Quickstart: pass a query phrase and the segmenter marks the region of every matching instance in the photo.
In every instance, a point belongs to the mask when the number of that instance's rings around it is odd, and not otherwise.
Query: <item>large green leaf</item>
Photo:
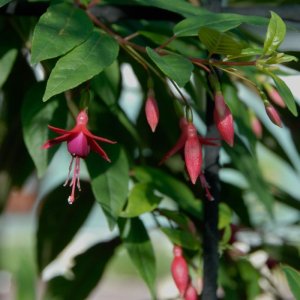
[[[87,39],[93,29],[93,25],[84,11],[69,3],[61,3],[49,7],[47,11],[42,15],[34,30],[32,42],[32,51],[31,62],[34,64],[46,59],[53,58],[64,54]]]
[[[116,41],[111,37],[106,34],[94,31],[85,42],[81,44],[63,57],[59,59],[51,73],[48,81],[44,97],[43,98],[44,101],[48,100],[52,96],[77,86],[81,83],[90,79],[112,64],[116,58],[118,54],[119,47]]]
[[[121,216],[124,217],[136,217],[144,213],[149,212],[155,209],[158,205],[161,199],[162,198],[154,194],[155,191],[154,188],[151,184],[147,183],[137,183],[130,192],[128,199],[128,203],[125,210],[122,212]]]
[[[106,216],[110,228],[113,229],[120,214],[125,204],[128,195],[129,173],[129,166],[125,152],[117,145],[112,145],[107,152],[112,162],[110,163],[106,162],[100,157],[91,154],[87,160],[87,165],[91,178],[92,189],[97,201],[101,206]]]
[[[121,76],[120,71],[120,67],[117,61],[115,61],[112,65],[104,69],[104,71],[99,74],[92,79],[92,87],[105,103],[109,106],[113,106],[116,104],[119,97],[120,91],[120,82]]]
[[[48,124],[58,127],[65,127],[67,114],[66,111],[66,106],[61,96],[59,96],[45,104],[46,103],[41,102],[45,87],[45,83],[39,83],[27,92],[22,108],[22,120],[24,141],[37,170],[38,177],[42,177],[46,170],[51,159],[58,147],[54,147],[46,150],[42,149],[42,145],[49,139],[55,135],[47,128]]]
[[[11,49],[5,53],[0,59],[0,71],[1,69],[0,76],[0,90],[3,85],[8,77],[13,66],[15,60],[17,56],[17,49]]]
[[[200,242],[193,234],[189,232],[176,229],[168,228],[161,228],[161,230],[166,234],[173,244],[179,245],[183,247],[184,248],[192,250],[198,250],[200,247]]]
[[[290,288],[296,300],[300,300],[300,273],[294,269],[286,265],[282,266],[282,268],[284,272],[288,281]]]
[[[123,218],[119,223],[121,237],[129,255],[133,263],[148,286],[152,296],[152,298],[155,298],[155,289],[156,269],[154,252],[152,244],[146,229],[144,225],[141,220],[136,218],[124,220]]]
[[[12,1],[13,0],[0,0],[0,8],[8,3]]]
[[[284,101],[288,108],[295,117],[296,115],[297,117],[298,113],[295,100],[293,95],[288,87],[284,81],[275,74],[272,72],[266,72],[274,81],[279,93]]]
[[[199,38],[200,40],[205,46],[208,50],[210,54],[236,55],[240,54],[243,48],[243,44],[235,39],[230,35],[229,34],[220,32],[216,30],[204,27],[199,30]]]
[[[166,195],[172,199],[177,202],[180,207],[200,219],[201,213],[201,202],[195,198],[193,194],[185,184],[161,171],[160,170],[148,167],[138,167],[134,169],[134,176],[141,182],[148,182],[152,184],[157,190]]]
[[[284,39],[285,38],[286,30],[286,26],[282,19],[275,13],[271,11],[271,18],[269,23],[267,32],[264,44],[264,54],[266,55],[270,55],[277,50],[277,49]]]
[[[120,0],[104,0],[100,2],[102,3],[128,5],[134,5],[138,4],[139,5],[155,7],[159,8],[180,14],[184,16],[191,16],[200,14],[202,9],[200,8],[196,8],[189,3],[185,1],[181,0],[126,0],[128,1]]]
[[[177,24],[174,28],[174,34],[179,37],[188,36],[194,36],[198,35],[199,28],[206,27],[217,30],[221,32],[224,32],[237,27],[243,23],[246,23],[256,25],[263,25],[267,24],[267,19],[261,17],[253,16],[246,16],[234,14],[220,13],[214,13],[207,11],[201,11],[202,13],[196,17],[192,17],[185,19]]]
[[[65,300],[69,299],[76,300],[88,299],[89,295],[102,277],[105,270],[120,243],[120,238],[115,238],[108,241],[98,243],[87,250],[83,253],[75,257],[74,262],[74,266],[70,271],[73,276],[70,278],[66,278],[62,276],[54,277],[48,284],[46,291],[46,295],[44,295],[43,299],[48,300]]]
[[[57,188],[48,195],[42,200],[38,214],[37,246],[37,257],[38,267],[40,272],[53,260],[57,257],[73,238],[88,216],[94,202],[94,198],[89,184],[82,182],[82,190],[79,198],[73,205],[69,205],[67,201],[67,193],[70,191],[62,186]]]
[[[152,49],[148,47],[146,49],[149,56],[162,72],[177,83],[181,88],[190,80],[191,74],[193,70],[193,64],[188,60],[182,56],[173,54],[161,56]]]

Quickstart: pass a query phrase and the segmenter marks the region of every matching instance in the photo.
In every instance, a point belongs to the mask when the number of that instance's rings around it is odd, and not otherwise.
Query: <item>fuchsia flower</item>
[[[69,172],[66,180],[64,186],[68,184],[73,163],[75,158],[75,163],[73,175],[70,185],[72,188],[71,194],[68,199],[68,203],[71,204],[75,201],[75,185],[80,192],[80,181],[79,177],[80,171],[80,158],[86,158],[90,151],[92,150],[99,154],[103,158],[109,162],[111,161],[103,149],[97,144],[96,140],[112,144],[117,143],[115,142],[92,134],[87,128],[88,116],[85,110],[82,110],[78,115],[76,119],[76,125],[73,129],[69,130],[65,130],[48,125],[48,128],[56,133],[61,134],[58,137],[51,139],[44,143],[42,147],[43,149],[47,149],[53,146],[62,142],[66,141],[68,150],[72,157],[69,168]]]
[[[280,127],[282,127],[282,122],[280,117],[278,113],[274,107],[268,102],[266,102],[264,103],[266,112],[270,120],[276,125]]]
[[[172,276],[181,296],[182,297],[183,297],[189,285],[190,280],[188,266],[185,259],[182,254],[182,250],[180,246],[175,245],[173,249],[173,251],[174,257],[172,262],[171,269]]]
[[[224,100],[224,98],[221,92],[217,91],[214,98],[215,102],[214,115],[214,120],[218,130],[222,138],[228,145],[233,146],[234,142],[234,130],[233,117],[229,108],[226,104]]]
[[[145,106],[145,112],[147,121],[152,131],[153,132],[154,132],[157,126],[159,119],[159,111],[156,99],[152,96],[148,96]]]
[[[215,146],[216,144],[210,141],[212,139],[206,139],[201,137],[197,134],[197,130],[192,122],[188,122],[185,118],[181,118],[180,122],[181,134],[177,142],[173,148],[169,151],[166,154],[160,162],[161,165],[165,161],[170,157],[183,148],[184,148],[184,157],[187,170],[190,178],[194,185],[201,172],[202,162],[202,144],[205,144]]]

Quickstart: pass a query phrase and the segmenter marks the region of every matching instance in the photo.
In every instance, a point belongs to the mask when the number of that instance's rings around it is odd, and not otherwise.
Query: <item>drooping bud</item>
[[[159,111],[156,99],[152,96],[148,96],[145,106],[145,112],[147,121],[152,131],[153,132],[154,132],[157,126],[159,119]]]
[[[282,127],[282,122],[280,117],[278,113],[274,107],[269,102],[265,102],[265,109],[268,116],[271,121],[276,125],[280,127]]]
[[[193,184],[195,184],[198,177],[200,175],[202,163],[202,148],[199,139],[197,135],[197,131],[195,127],[192,123],[189,123],[186,128],[187,132],[187,138],[184,149],[184,153],[186,166],[189,176]]]
[[[253,114],[251,117],[251,121],[250,119],[251,124],[251,128],[256,137],[259,139],[262,137],[262,126],[260,122],[257,117]]]
[[[181,296],[182,297],[183,297],[188,287],[189,283],[189,273],[188,266],[185,259],[182,255],[182,252],[180,247],[176,246],[174,248],[174,258],[172,262],[171,269],[172,276]]]
[[[214,115],[214,120],[218,130],[222,138],[228,145],[233,146],[234,142],[234,130],[233,117],[229,108],[226,104],[224,100],[224,98],[221,92],[216,92],[214,98],[215,102]]]
[[[184,299],[187,300],[197,300],[198,298],[197,292],[195,288],[192,284],[190,284],[187,289],[185,295]]]
[[[287,107],[286,106],[286,105],[279,93],[273,86],[267,83],[264,86],[266,90],[270,100],[274,103],[283,108]]]

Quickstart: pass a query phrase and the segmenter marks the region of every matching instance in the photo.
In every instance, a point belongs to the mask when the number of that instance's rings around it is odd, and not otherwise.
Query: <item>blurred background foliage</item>
[[[30,63],[33,32],[39,18],[48,6],[48,2],[2,1],[0,23],[0,225],[0,298],[7,299],[148,299],[176,299],[177,292],[170,274],[173,243],[182,245],[191,267],[191,274],[197,288],[201,292],[202,266],[202,204],[204,192],[189,183],[180,154],[175,156],[158,168],[158,162],[176,141],[180,133],[174,95],[179,95],[154,75],[153,86],[161,117],[155,135],[151,132],[145,118],[144,103],[147,96],[147,75],[142,65],[122,48],[116,60],[88,82],[92,97],[89,104],[89,128],[93,133],[118,141],[118,145],[103,146],[114,162],[109,166],[93,153],[82,166],[83,190],[73,206],[67,205],[68,190],[62,187],[68,169],[69,157],[65,145],[46,151],[40,148],[44,141],[54,136],[47,129],[48,124],[63,128],[71,128],[74,123],[69,110],[71,104],[80,105],[80,91],[86,89],[85,83],[73,89],[71,94],[58,93],[46,102],[42,101],[48,77],[59,58],[52,57],[34,65]],[[284,124],[283,128],[276,127],[266,116],[262,102],[256,92],[234,76],[224,74],[222,84],[224,95],[235,119],[236,139],[234,148],[223,145],[220,156],[221,202],[219,216],[220,244],[219,294],[220,299],[300,299],[299,283],[300,211],[300,155],[299,116],[295,117],[288,110],[276,106]],[[277,12],[287,23],[287,36],[279,50],[300,59],[300,1],[180,1],[128,1],[104,0],[94,9],[113,30],[124,37],[138,31],[139,35],[133,40],[139,45],[155,48],[172,35],[174,26],[185,17],[191,16],[198,5],[219,12],[232,12],[270,18],[269,10]],[[206,81],[202,70],[195,68],[191,80],[185,86],[183,91],[194,109],[194,120],[199,132],[205,136]],[[197,38],[185,35],[169,44],[168,49],[185,56],[206,58],[206,50]],[[243,25],[231,30],[242,42],[262,47],[267,27],[267,21],[264,26]],[[298,107],[300,100],[299,77],[300,60],[289,62],[277,73],[287,84],[293,93]],[[256,115],[264,127],[262,137],[258,140],[251,129],[250,118],[251,113]],[[107,192],[97,188],[107,180],[114,183]],[[255,73],[252,67],[242,69],[251,81]],[[197,234],[191,234],[188,230],[191,223],[197,225]]]

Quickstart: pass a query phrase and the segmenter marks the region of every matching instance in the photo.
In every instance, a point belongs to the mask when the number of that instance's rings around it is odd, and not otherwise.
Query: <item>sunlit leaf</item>
[[[103,209],[109,225],[111,229],[113,229],[126,201],[128,193],[129,175],[129,166],[125,152],[117,145],[112,145],[107,152],[112,162],[110,163],[106,162],[100,157],[92,154],[87,160],[87,165],[91,178],[92,189],[97,201]]]
[[[147,47],[147,53],[152,60],[158,67],[161,71],[171,79],[175,81],[181,88],[190,80],[191,74],[193,70],[193,64],[187,59],[180,55],[173,54],[161,56],[151,49],[152,48]]]
[[[87,39],[93,29],[93,25],[85,12],[74,5],[70,3],[60,3],[62,4],[51,5],[45,13],[41,17],[34,30],[32,42],[32,53],[31,60],[32,64],[38,63],[40,61],[62,55]]]
[[[299,300],[300,298],[300,273],[291,267],[285,265],[281,267],[284,272],[288,281],[290,288],[296,300]]]
[[[17,56],[17,51],[16,49],[12,49],[8,51],[0,58],[0,71],[1,69],[0,76],[0,88],[2,87],[6,80],[9,75],[12,68],[15,60]]]
[[[267,32],[264,44],[264,54],[266,55],[270,55],[275,51],[276,51],[284,39],[285,38],[286,30],[286,26],[282,19],[275,13],[271,11],[271,18],[269,23]]]
[[[119,48],[117,42],[111,37],[106,34],[94,31],[86,41],[58,60],[48,79],[46,90],[43,98],[44,102],[54,95],[75,87],[81,83],[90,79],[94,76],[98,74],[113,63],[117,56]]]
[[[239,42],[227,33],[223,33],[213,29],[203,27],[199,31],[199,38],[202,43],[203,43],[210,53],[211,54],[235,55],[236,55],[240,54],[243,48],[243,44]]]

